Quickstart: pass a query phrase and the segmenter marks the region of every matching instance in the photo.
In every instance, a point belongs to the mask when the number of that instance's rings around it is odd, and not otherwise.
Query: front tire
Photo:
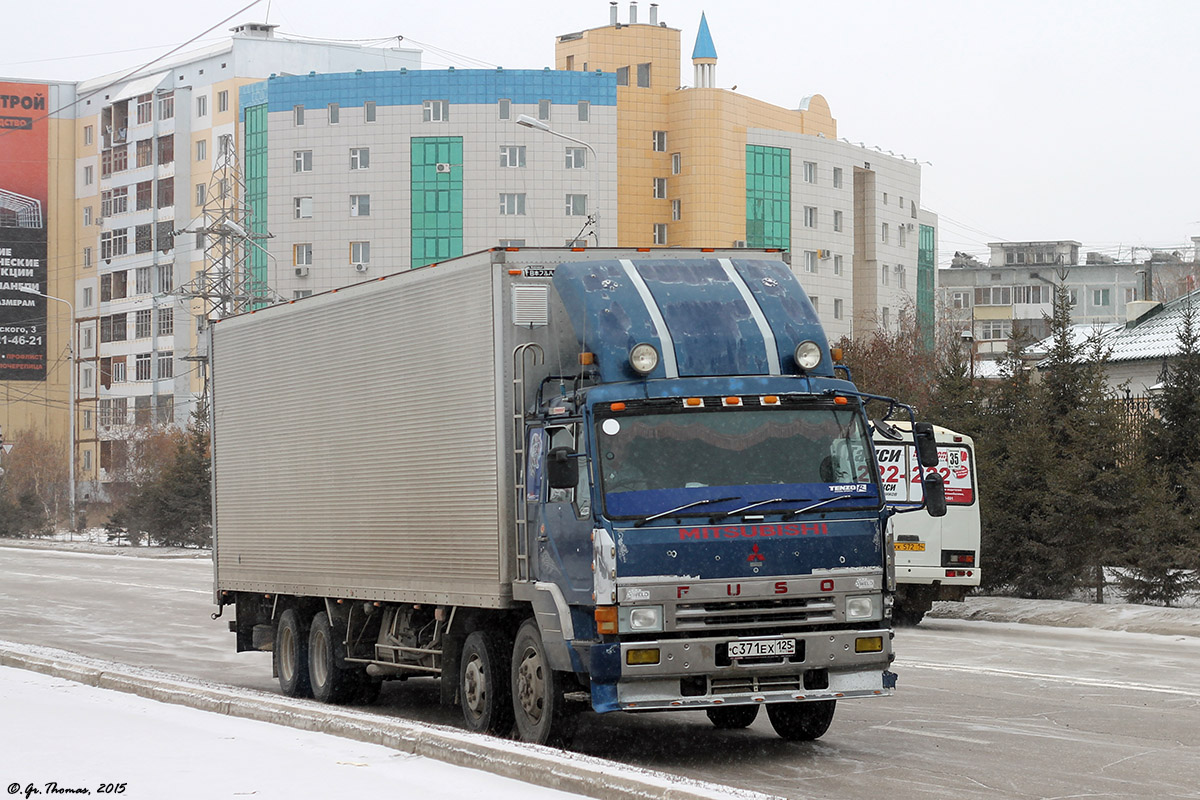
[[[466,725],[472,731],[498,735],[508,735],[511,731],[514,719],[507,657],[509,652],[505,641],[494,632],[478,630],[467,636],[461,651],[459,663],[459,685],[460,703]]]
[[[518,738],[523,741],[541,744],[560,744],[566,735],[565,709],[561,677],[550,668],[538,627],[533,619],[528,619],[520,626],[514,643],[511,670],[512,701]]]
[[[820,738],[828,729],[833,719],[836,705],[836,700],[768,704],[767,710],[770,723],[779,736],[790,741],[810,741]]]
[[[339,652],[341,645],[326,612],[322,611],[314,617],[309,635],[308,651],[309,657],[309,676],[314,698],[325,703],[342,704],[350,701],[360,685],[353,670],[349,670],[339,666]]]
[[[726,730],[743,729],[750,726],[758,716],[759,710],[759,705],[736,705],[732,706],[720,706],[706,709],[706,713],[711,722],[717,729]]]
[[[312,696],[309,672],[309,658],[308,647],[309,633],[307,621],[296,609],[287,609],[281,615],[278,622],[273,648],[274,664],[282,694],[291,697],[308,697]]]

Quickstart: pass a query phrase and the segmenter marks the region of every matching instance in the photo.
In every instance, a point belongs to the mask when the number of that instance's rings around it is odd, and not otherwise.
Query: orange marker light
[[[579,363],[582,365],[591,365],[595,363],[595,354],[587,351],[579,353]]]
[[[847,405],[849,401],[846,397],[837,396],[839,397],[835,397],[834,402],[837,405]]]
[[[742,402],[740,397],[727,397],[723,399],[723,404],[726,406],[740,406]]]
[[[509,269],[507,274],[514,276],[518,276],[522,274],[522,270],[518,269]]]
[[[594,611],[594,616],[596,623],[598,633],[603,634],[618,634],[618,610],[616,606],[597,606]]]
[[[704,404],[702,398],[694,398],[686,398],[684,401],[685,406],[690,407],[700,407]]]
[[[610,405],[610,409],[613,411],[622,411],[626,409],[626,404],[623,402],[615,402]]]
[[[839,347],[833,347],[830,351],[832,359],[835,363],[840,363],[843,358],[843,349]]]
[[[778,396],[763,396],[760,400],[761,405],[778,405],[780,402]]]

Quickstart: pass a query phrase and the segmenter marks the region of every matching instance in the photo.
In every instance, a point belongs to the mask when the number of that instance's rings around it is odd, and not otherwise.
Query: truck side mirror
[[[914,424],[913,430],[919,461],[922,467],[930,468],[938,466],[938,458],[935,435],[933,425],[927,422],[918,422]]]
[[[576,487],[578,480],[578,470],[572,457],[572,450],[568,447],[559,447],[551,449],[547,455],[546,470],[549,489],[572,489]]]
[[[926,508],[929,515],[933,517],[942,517],[946,515],[947,511],[944,482],[941,475],[936,472],[925,472],[922,483]]]

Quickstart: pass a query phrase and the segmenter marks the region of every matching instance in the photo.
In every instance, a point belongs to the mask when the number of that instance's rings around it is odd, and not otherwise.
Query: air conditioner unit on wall
[[[353,266],[356,271],[360,273],[365,273],[368,269],[368,265],[364,263],[355,263]]]
[[[831,250],[823,249],[819,249],[817,252],[819,259],[827,259],[831,258],[832,254]]]
[[[436,173],[451,173],[451,164],[442,162],[436,163]]]
[[[733,244],[734,248],[746,248],[747,246],[746,240],[735,240]]]
[[[309,273],[309,267],[304,266],[295,268],[295,273],[296,277],[308,277]]]
[[[913,223],[907,223],[906,226],[907,230],[911,232],[912,231],[914,230],[914,226]]]

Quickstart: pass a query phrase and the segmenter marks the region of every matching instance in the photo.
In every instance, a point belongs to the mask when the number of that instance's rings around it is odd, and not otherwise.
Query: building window
[[[839,298],[835,298],[833,302],[834,304],[833,313],[834,319],[842,319],[843,315],[843,300]]]
[[[84,167],[83,180],[85,186],[90,186],[94,184],[94,166],[89,165]]]
[[[146,353],[135,355],[135,381],[147,381],[151,379],[151,369],[152,365],[151,354]],[[140,397],[135,399],[135,404],[143,399]],[[146,397],[146,402],[150,399]]]
[[[173,351],[163,351],[158,354],[157,365],[157,376],[160,380],[174,377],[173,368]]]
[[[629,86],[629,66],[618,67],[616,71],[616,82],[618,86]]]
[[[218,104],[218,112],[223,113],[229,111],[229,94],[228,90],[222,90],[217,94]]]
[[[202,206],[207,202],[207,186],[203,183],[199,183],[195,185],[195,205]]]
[[[843,182],[843,172],[842,168],[836,167],[833,170],[833,184],[834,188],[842,188]]]
[[[882,196],[882,203],[886,206],[888,202],[888,193],[883,191]]]
[[[102,232],[100,241],[101,253],[101,258],[107,261],[116,256],[124,255],[128,252],[127,245],[127,229],[119,229],[117,230]]]
[[[898,285],[900,289],[906,289],[906,274],[907,276],[906,268],[902,265],[897,265]]]
[[[174,139],[173,135],[165,135],[159,137],[157,141],[158,147],[158,162],[160,166],[174,162]]]
[[[137,124],[146,124],[152,121],[152,94],[142,94],[137,97],[136,102],[136,116]]]
[[[525,215],[525,205],[526,195],[523,193],[501,193],[499,196],[499,211],[500,215]]]
[[[833,258],[834,265],[833,269],[834,275],[841,275],[843,271],[843,257],[840,255],[835,255]]]
[[[501,120],[511,120],[511,100],[506,98],[502,98],[498,100],[498,118]]]
[[[653,178],[653,197],[657,199],[665,199],[667,195],[667,178]]]
[[[365,194],[350,195],[350,216],[355,217],[364,217],[370,215],[370,195]]]
[[[152,283],[151,266],[137,268],[135,272],[135,280],[136,294],[143,295],[152,293]]]
[[[83,247],[83,265],[86,269],[92,267],[93,263],[93,247]]]
[[[672,220],[677,221],[681,220],[681,202],[678,198],[672,201]]]
[[[156,334],[159,336],[169,336],[173,335],[173,327],[174,315],[173,308],[169,306],[159,310],[157,320],[157,327]]]
[[[1005,340],[1010,337],[1011,327],[1011,320],[988,320],[979,323],[980,333],[979,339],[984,340]]]
[[[1137,289],[1132,287],[1127,287],[1124,291],[1125,302],[1126,304],[1137,301]]]
[[[805,206],[804,209],[804,224],[806,228],[815,229],[817,226],[817,208]]]
[[[807,273],[817,273],[817,267],[818,255],[816,251],[813,251],[804,251],[804,271]]]
[[[815,162],[805,161],[803,164],[803,179],[805,183],[815,184],[817,181],[817,165]]]
[[[974,303],[976,306],[985,305],[1012,305],[1012,292],[1011,287],[979,287],[974,290]]]
[[[297,266],[311,266],[313,262],[313,252],[311,243],[298,243],[293,246],[293,264]]]
[[[113,419],[114,424],[125,424],[127,417],[127,398],[113,398],[113,404],[114,408]],[[123,356],[120,360],[113,360],[111,368],[111,379],[113,382],[122,383],[126,381],[126,363]]]
[[[146,139],[138,140],[135,145],[135,163],[137,168],[151,166],[153,159],[154,141],[151,137]]]
[[[366,123],[374,123],[376,120],[376,103],[373,101],[366,101],[364,104],[364,118]]]
[[[208,99],[207,95],[200,95],[196,97],[197,118],[207,116],[208,112]]]
[[[423,121],[428,122],[435,122],[448,121],[448,100],[425,100],[422,105],[423,113]]]
[[[295,197],[293,201],[294,215],[294,219],[308,219],[313,217],[313,200],[310,195],[305,197]]]
[[[369,241],[350,242],[350,263],[355,264],[366,264],[370,263],[371,250]]]
[[[173,289],[173,264],[161,264],[157,266],[158,274],[158,289],[159,293],[170,293]]]
[[[153,181],[148,180],[137,183],[135,189],[135,204],[136,210],[147,210],[153,207]]]
[[[667,233],[667,224],[658,223],[653,225],[653,244],[666,246],[668,242]]]
[[[580,147],[567,147],[565,151],[565,165],[567,169],[582,169],[586,167],[586,148]]]
[[[951,293],[951,306],[955,309],[965,309],[970,308],[970,293],[965,291],[956,291]]]
[[[499,166],[502,168],[522,168],[526,166],[526,147],[514,145],[501,145],[499,149]]]
[[[164,178],[157,181],[157,207],[161,209],[170,207],[174,205],[174,178]]]
[[[567,216],[586,216],[588,212],[587,209],[587,194],[567,194],[565,200],[565,212]]]
[[[93,305],[94,297],[94,292],[92,287],[82,287],[82,308],[89,308]]]
[[[667,135],[666,131],[652,131],[652,149],[656,152],[666,152],[667,148]]]
[[[508,248],[513,247],[517,248],[526,246],[526,239],[501,239],[499,242],[499,246]]]
[[[293,110],[294,126],[303,126],[305,123],[305,107],[302,105],[294,105]]]
[[[885,286],[889,284],[889,266],[885,264],[881,268],[881,284]]]
[[[819,313],[820,307],[820,300],[819,296],[814,295],[810,295],[809,299],[813,309]]]
[[[152,329],[152,309],[142,309],[135,312],[135,330],[134,339],[150,338]]]
[[[83,218],[82,223],[84,226],[88,226],[92,225],[92,214],[93,206],[85,206],[83,209]]]
[[[294,152],[294,173],[311,172],[313,167],[313,152],[310,150],[299,150]]]
[[[332,125],[334,124],[338,124],[340,119],[340,111],[339,104],[335,103],[330,103],[328,106],[328,123]]]
[[[834,231],[839,232],[843,230],[843,211],[833,211],[833,227]]]
[[[881,230],[881,240],[884,244],[889,242],[889,223],[882,223]]]
[[[368,169],[370,165],[370,149],[362,146],[361,148],[350,148],[350,170],[361,170]]]
[[[672,153],[672,174],[677,175],[681,173],[681,153]]]
[[[1110,289],[1095,289],[1093,292],[1092,305],[1096,307],[1107,307],[1110,303]]]
[[[159,101],[159,116],[161,120],[172,119],[174,115],[174,100],[173,93],[168,93],[160,96]]]
[[[649,88],[651,84],[651,63],[642,63],[637,65],[636,77],[637,81],[637,86],[641,88]]]
[[[881,312],[881,323],[882,327],[886,329],[890,323],[890,309],[887,307],[882,307]]]
[[[579,101],[577,105],[577,121],[586,122],[590,121],[590,101]]]
[[[94,128],[91,124],[84,126],[84,145],[92,145],[94,142]]]
[[[546,121],[550,120],[552,102],[548,99],[542,99],[538,101],[538,119],[542,121]]]
[[[301,299],[312,296],[313,290],[293,290],[293,299]]]
[[[897,231],[898,229],[898,242],[899,246],[903,248],[906,247],[906,229],[903,225],[899,225]]]
[[[164,253],[173,248],[174,236],[174,220],[158,221],[156,230],[157,248],[159,251]]]
[[[1013,291],[1012,300],[1014,304],[1039,304],[1052,302],[1051,293],[1052,286],[1044,285],[1030,285],[1028,286],[1019,286],[1013,287]]]

